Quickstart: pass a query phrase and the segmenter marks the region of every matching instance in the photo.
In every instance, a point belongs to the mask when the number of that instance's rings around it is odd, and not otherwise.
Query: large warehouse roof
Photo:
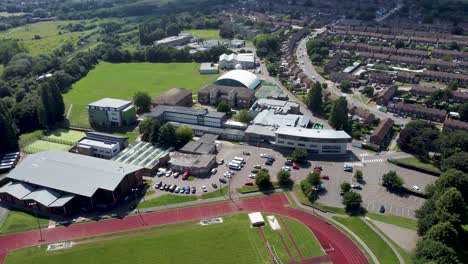
[[[83,196],[90,197],[99,189],[113,191],[127,174],[140,170],[143,167],[81,155],[60,151],[47,151],[27,156],[14,170],[8,174],[8,178],[23,182]]]
[[[244,70],[232,70],[219,77],[215,83],[216,84],[221,85],[232,86],[243,87],[247,88],[252,89],[256,88],[260,83],[260,81],[258,77],[254,74],[248,71]]]

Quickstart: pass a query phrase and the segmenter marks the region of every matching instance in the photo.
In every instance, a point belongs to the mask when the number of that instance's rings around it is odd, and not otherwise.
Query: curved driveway
[[[114,219],[98,222],[86,223],[74,225],[67,227],[60,227],[42,230],[45,241],[38,242],[39,235],[38,231],[32,231],[10,235],[0,236],[0,263],[2,263],[6,255],[9,251],[39,244],[47,244],[55,242],[99,235],[151,226],[155,226],[185,221],[207,218],[229,214],[240,213],[244,213],[256,211],[279,214],[296,219],[308,226],[318,239],[320,243],[334,263],[344,264],[349,263],[349,264],[368,263],[366,257],[361,251],[346,235],[342,233],[336,228],[320,218],[306,212],[288,207],[289,202],[287,196],[283,194],[274,194],[276,195],[265,196],[235,201],[228,201],[191,207],[151,213],[143,215],[143,219],[138,216],[132,216],[121,219]]]

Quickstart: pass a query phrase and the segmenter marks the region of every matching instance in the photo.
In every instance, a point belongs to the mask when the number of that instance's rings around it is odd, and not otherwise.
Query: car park
[[[256,164],[255,166],[254,164],[254,168],[257,169],[261,169],[261,165]]]
[[[360,189],[358,190],[362,189],[361,185],[357,184],[351,184],[351,188],[356,189]]]
[[[267,154],[263,153],[262,154],[261,152],[260,157],[265,158],[269,157],[268,156]]]
[[[221,178],[220,177],[219,182],[226,184],[227,182],[225,179]]]
[[[174,192],[177,193],[179,193],[181,188],[179,187],[177,187]]]
[[[166,177],[170,177],[172,175],[172,171],[167,171],[165,175]]]
[[[322,175],[321,178],[325,180],[330,180],[330,177],[327,175]]]
[[[349,165],[344,165],[344,171],[349,172],[353,172],[353,167]]]
[[[207,189],[205,185],[202,185],[202,190],[203,192],[207,192]]]
[[[287,166],[291,166],[293,164],[292,160],[288,160],[290,159],[286,160],[285,165]]]
[[[274,162],[270,160],[266,160],[265,163],[265,165],[271,166],[273,163]]]
[[[217,184],[216,183],[212,183],[211,185],[214,189],[218,188]]]
[[[250,172],[255,174],[259,172],[261,170],[255,169],[251,170],[252,171]]]
[[[245,182],[244,185],[247,186],[253,186],[253,182]]]

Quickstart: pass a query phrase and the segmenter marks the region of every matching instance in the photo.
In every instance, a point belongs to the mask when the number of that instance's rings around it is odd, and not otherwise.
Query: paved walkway
[[[333,263],[345,264],[348,263],[368,263],[366,257],[354,243],[344,234],[336,228],[320,218],[304,211],[288,207],[289,202],[287,196],[283,194],[272,194],[274,195],[238,200],[240,201],[227,201],[198,206],[177,209],[127,217],[122,219],[113,219],[104,221],[81,224],[42,230],[45,241],[39,242],[39,233],[37,230],[9,235],[4,236],[0,236],[0,264],[10,251],[17,249],[40,244],[47,244],[59,241],[70,240],[87,237],[100,235],[151,226],[155,226],[173,223],[214,217],[228,214],[245,213],[257,211],[282,215],[295,219],[305,224],[315,235],[323,248],[334,248],[327,253]]]
[[[369,221],[376,226],[386,235],[398,245],[403,249],[411,253],[415,248],[417,242],[419,238],[416,231],[409,229],[390,224],[371,219]]]

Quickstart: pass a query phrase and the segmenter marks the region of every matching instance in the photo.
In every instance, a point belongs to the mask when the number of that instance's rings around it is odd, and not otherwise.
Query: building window
[[[294,145],[294,142],[287,142],[288,145]]]
[[[298,146],[305,147],[305,144],[299,143],[298,142]]]
[[[278,141],[279,144],[284,144],[284,141]]]

